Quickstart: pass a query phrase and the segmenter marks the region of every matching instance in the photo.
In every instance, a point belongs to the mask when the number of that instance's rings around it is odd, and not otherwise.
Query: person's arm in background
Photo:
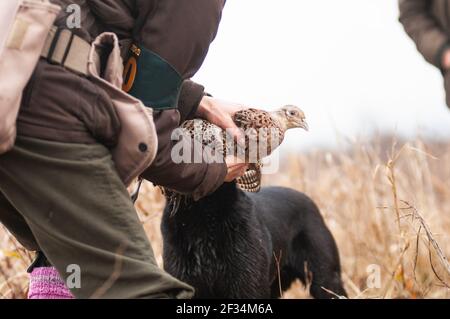
[[[443,70],[450,68],[450,52],[449,39],[436,20],[432,15],[430,11],[430,7],[431,1],[427,0],[399,0],[400,17],[399,20],[403,25],[406,32],[414,41],[419,51],[428,62]]]

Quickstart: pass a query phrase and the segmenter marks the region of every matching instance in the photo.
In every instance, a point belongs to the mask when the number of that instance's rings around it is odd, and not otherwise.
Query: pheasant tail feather
[[[260,191],[261,189],[261,177],[262,179],[261,167],[258,163],[249,168],[245,174],[241,177],[236,180],[237,186],[244,191],[249,192],[256,193]]]

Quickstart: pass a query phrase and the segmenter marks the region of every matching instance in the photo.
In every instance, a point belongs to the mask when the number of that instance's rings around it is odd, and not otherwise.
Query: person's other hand
[[[443,54],[442,59],[442,66],[444,70],[445,71],[446,71],[450,69],[450,49],[446,49]]]
[[[236,179],[244,175],[246,171],[248,168],[248,164],[244,163],[235,157],[234,156],[230,156],[226,158],[225,162],[227,166],[228,170],[227,175],[225,179],[225,182],[232,182]]]
[[[197,113],[197,116],[209,122],[218,126],[223,129],[228,131],[240,144],[245,141],[243,132],[237,127],[232,118],[235,113],[246,108],[241,105],[220,100],[208,96],[204,96],[204,97],[200,103]]]

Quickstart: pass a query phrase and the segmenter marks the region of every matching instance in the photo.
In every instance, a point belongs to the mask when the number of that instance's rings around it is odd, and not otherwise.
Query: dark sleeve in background
[[[444,32],[436,19],[431,12],[431,1],[427,0],[399,0],[400,17],[400,21],[403,25],[407,34],[412,38],[420,52],[428,62],[439,68],[441,68],[442,55],[449,42],[448,36]]]

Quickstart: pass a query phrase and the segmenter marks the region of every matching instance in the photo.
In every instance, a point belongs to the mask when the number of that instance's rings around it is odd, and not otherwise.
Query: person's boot
[[[28,299],[72,299],[74,298],[70,291],[66,286],[64,281],[59,274],[56,268],[52,267],[45,256],[42,252],[38,252],[35,260],[29,268],[28,272],[30,275],[30,282],[29,286]]]

